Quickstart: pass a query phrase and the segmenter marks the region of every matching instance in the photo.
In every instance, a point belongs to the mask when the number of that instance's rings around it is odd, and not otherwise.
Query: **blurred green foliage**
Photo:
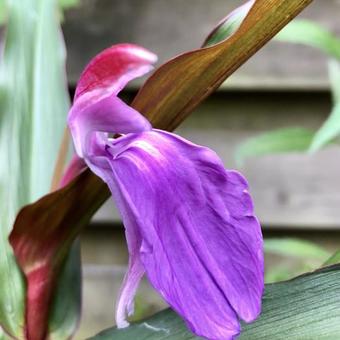
[[[328,31],[318,24],[307,20],[295,20],[286,26],[275,38],[277,41],[303,44],[318,49],[326,54],[329,59],[328,63],[330,86],[333,102],[332,109],[329,116],[319,129],[312,135],[306,130],[301,128],[281,129],[265,133],[250,139],[239,146],[236,152],[236,159],[240,162],[249,157],[276,153],[281,152],[298,152],[305,151],[314,152],[333,142],[338,142],[338,138],[340,134],[340,39]]]
[[[322,247],[312,242],[296,238],[288,238],[269,238],[264,240],[264,250],[267,257],[276,256],[276,262],[275,266],[267,266],[265,274],[265,282],[276,282],[286,280],[306,272],[319,268],[331,255],[331,253]]]
[[[314,259],[318,260],[323,261],[327,260],[331,255],[328,251],[319,246],[312,242],[300,239],[294,238],[271,238],[265,240],[264,245],[264,249],[266,253],[269,253],[286,256],[292,256],[304,259]]]
[[[12,0],[0,0],[0,25],[3,24],[5,24],[8,17],[8,8],[9,2]],[[81,1],[82,0],[57,0],[59,4],[59,8],[61,11],[66,10],[79,5]],[[63,18],[63,14],[61,12],[61,18]],[[17,0],[19,1],[21,0]]]
[[[19,339],[23,338],[25,319],[25,281],[15,259],[8,241],[8,237],[17,213],[21,207],[34,201],[49,192],[62,135],[66,125],[66,115],[69,108],[69,98],[65,73],[65,61],[66,53],[60,32],[57,0],[8,0],[0,2],[1,14],[7,12],[6,31],[4,37],[3,52],[0,64],[0,221],[0,323],[6,331]],[[80,282],[79,250],[76,245],[59,279],[58,296],[52,307],[50,325],[51,339],[66,339],[72,334],[78,322],[80,299]]]
[[[59,5],[62,9],[66,9],[74,7],[80,4],[80,0],[59,0]]]
[[[247,140],[238,147],[235,157],[238,165],[242,166],[245,160],[249,157],[260,156],[274,153],[278,153],[292,151],[305,151],[310,145],[314,137],[314,132],[306,129],[297,127],[298,128],[288,128],[271,131]]]

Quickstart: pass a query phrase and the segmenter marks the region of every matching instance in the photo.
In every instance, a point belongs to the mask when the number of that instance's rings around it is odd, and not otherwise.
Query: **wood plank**
[[[340,168],[339,147],[332,147],[313,155],[303,154],[291,154],[267,156],[249,160],[241,170],[247,177],[254,200],[257,213],[263,225],[276,228],[283,226],[291,228],[340,228],[340,183],[339,178]],[[283,95],[279,93],[237,93],[221,94],[213,96],[200,107],[181,127],[177,132],[181,135],[199,144],[209,146],[219,154],[228,168],[237,168],[234,159],[235,148],[249,137],[266,130],[292,126],[299,126],[316,129],[326,117],[330,108],[330,98],[325,94],[316,95],[305,93]],[[118,214],[113,207],[113,203],[109,202],[95,217],[95,222],[102,223],[119,220]]]
[[[211,1],[203,0],[127,0],[123,1],[113,0],[81,0],[81,6],[66,13],[66,20],[63,27],[68,50],[68,73],[70,82],[75,83],[82,69],[89,60],[93,56],[101,50],[113,44],[123,42],[131,42],[143,45],[158,54],[162,62],[182,52],[199,47],[204,39],[210,31],[221,18],[244,1],[236,0],[215,0]],[[302,89],[321,89],[328,88],[325,59],[322,54],[309,48],[287,44],[271,42],[228,80],[226,84],[227,88],[285,89],[289,88]],[[300,16],[313,19],[322,24],[336,33],[340,35],[340,27],[338,19],[340,12],[340,2],[335,0],[315,1]]]

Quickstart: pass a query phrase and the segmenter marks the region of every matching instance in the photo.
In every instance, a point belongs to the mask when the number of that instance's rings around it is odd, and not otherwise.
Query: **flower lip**
[[[139,133],[132,133],[113,141],[108,160],[111,168],[101,169],[100,175],[109,186],[115,198],[124,207],[119,209],[122,213],[128,241],[131,234],[135,235],[134,246],[129,248],[131,263],[118,303],[117,321],[120,326],[126,326],[124,311],[129,312],[129,307],[136,288],[136,280],[140,278],[141,262],[150,282],[176,312],[182,316],[190,329],[198,335],[211,339],[230,339],[240,332],[239,318],[248,322],[254,320],[260,313],[263,288],[263,267],[262,236],[259,222],[254,215],[252,201],[248,192],[247,180],[237,172],[224,169],[223,164],[216,154],[207,148],[196,145],[170,133],[159,130],[153,130]]]

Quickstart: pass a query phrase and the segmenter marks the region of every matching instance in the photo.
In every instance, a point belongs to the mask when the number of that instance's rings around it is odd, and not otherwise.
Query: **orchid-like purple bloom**
[[[155,55],[138,46],[125,44],[111,47],[95,57],[85,69],[78,83],[73,106],[70,111],[68,121],[78,156],[84,160],[89,168],[108,184],[124,222],[129,253],[129,266],[118,299],[116,310],[116,320],[118,328],[127,326],[126,316],[133,312],[133,299],[140,280],[145,273],[153,286],[182,318],[194,333],[209,339],[233,339],[240,331],[240,319],[251,323],[260,313],[263,288],[263,243],[260,225],[254,214],[246,180],[236,171],[226,170],[217,155],[210,149],[196,145],[174,134],[153,128],[145,117],[118,98],[117,94],[129,81],[150,71],[156,59]]]

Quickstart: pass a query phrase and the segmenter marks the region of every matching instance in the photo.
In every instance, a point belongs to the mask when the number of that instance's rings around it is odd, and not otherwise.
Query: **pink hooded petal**
[[[111,167],[102,168],[99,174],[108,184],[115,198],[124,202],[125,209],[123,216],[129,242],[137,244],[130,239],[132,231],[130,221],[133,220],[133,230],[138,229],[140,246],[140,257],[150,281],[166,300],[185,320],[187,324],[197,335],[212,339],[231,339],[240,332],[239,317],[248,322],[253,320],[260,314],[263,285],[263,269],[262,238],[260,226],[253,212],[252,202],[248,192],[246,180],[238,172],[225,170],[217,155],[210,150],[193,144],[172,134],[153,130],[120,138],[107,148],[108,153],[107,160]]]
[[[141,47],[130,44],[120,44],[111,47],[98,54],[87,66],[81,76],[77,86],[73,105],[68,116],[68,122],[75,145],[76,151],[80,157],[84,157],[84,151],[92,146],[87,144],[90,139],[93,144],[97,142],[96,138],[90,138],[92,133],[96,131],[103,131],[106,133],[120,133],[137,132],[151,129],[149,122],[140,114],[117,97],[118,92],[131,80],[143,75],[153,69],[152,64],[158,59],[154,54]]]
[[[85,95],[89,96],[90,94],[96,98],[109,95],[117,95],[125,86],[129,81],[138,77],[142,76],[152,70],[152,66],[157,60],[157,56],[149,51],[139,46],[131,44],[118,44],[106,49],[93,58],[84,70],[77,84],[74,101],[78,101],[81,97]]]

